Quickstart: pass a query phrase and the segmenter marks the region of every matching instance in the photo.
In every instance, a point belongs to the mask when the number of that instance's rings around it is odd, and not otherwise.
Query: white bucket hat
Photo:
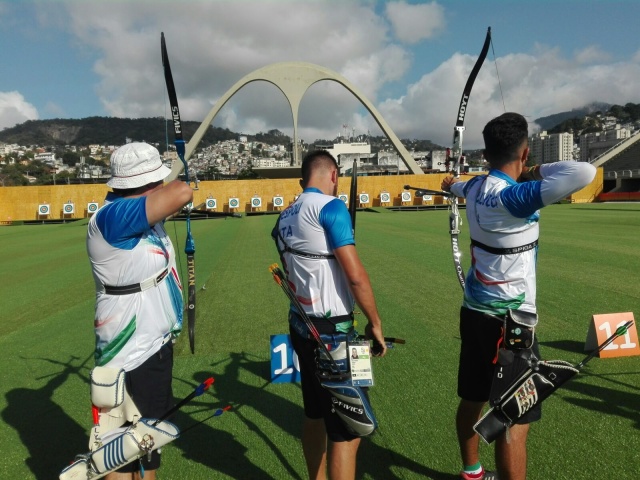
[[[163,165],[159,152],[156,148],[146,143],[134,142],[122,146],[113,152],[110,162],[111,166],[111,177],[107,183],[108,186],[118,189],[132,189],[163,180],[171,173],[171,170]]]

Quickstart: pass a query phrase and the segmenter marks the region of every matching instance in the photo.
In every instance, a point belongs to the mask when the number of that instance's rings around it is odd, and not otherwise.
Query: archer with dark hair
[[[457,390],[460,401],[455,420],[463,465],[462,478],[466,480],[496,479],[495,473],[484,471],[479,458],[479,437],[474,428],[487,402],[503,393],[507,374],[517,376],[519,366],[530,364],[532,358],[539,359],[538,343],[533,332],[537,323],[536,292],[536,263],[538,247],[540,209],[558,201],[589,184],[595,176],[595,167],[585,162],[566,161],[526,167],[529,152],[527,121],[521,114],[505,113],[487,123],[483,131],[486,158],[491,167],[490,173],[462,181],[454,177],[444,178],[441,188],[466,199],[466,213],[471,237],[472,265],[467,274],[460,317],[461,344]],[[496,439],[495,458],[499,479],[522,480],[526,479],[526,441],[530,423],[541,418],[540,403],[520,416],[511,428]],[[510,338],[509,320],[520,324],[511,331],[530,332],[530,337]],[[503,358],[513,358],[510,368],[500,362]],[[508,355],[500,355],[506,350],[510,350]]]
[[[310,152],[303,160],[301,185],[304,191],[296,201],[281,213],[272,233],[290,284],[301,307],[321,337],[326,335],[345,343],[355,336],[353,310],[356,301],[368,320],[365,330],[365,338],[375,341],[374,355],[382,356],[387,352],[381,322],[369,277],[356,251],[351,219],[345,203],[336,197],[339,174],[337,162],[327,150]],[[302,442],[309,478],[324,478],[341,479],[355,478],[356,456],[361,439],[357,432],[350,430],[333,407],[331,393],[322,386],[317,374],[321,369],[316,360],[317,341],[309,333],[309,329],[293,304],[289,312],[291,342],[299,358],[305,419],[303,425]]]

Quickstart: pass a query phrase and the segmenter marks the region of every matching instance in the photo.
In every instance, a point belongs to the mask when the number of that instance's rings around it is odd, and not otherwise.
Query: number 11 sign
[[[617,328],[623,325],[630,320],[634,321],[633,312],[603,314],[593,315],[593,319],[590,324],[585,345],[585,351],[594,350],[615,332]],[[600,352],[599,358],[607,358],[640,355],[640,348],[635,321],[632,326],[628,328],[627,332],[619,337]]]

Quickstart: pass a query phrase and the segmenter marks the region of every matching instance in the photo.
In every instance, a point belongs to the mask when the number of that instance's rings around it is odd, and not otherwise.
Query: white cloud
[[[9,92],[0,92],[0,130],[11,127],[29,120],[34,120],[38,119],[38,111],[34,106],[26,101],[22,94],[16,91]]]
[[[445,17],[444,8],[435,1],[428,4],[408,4],[404,1],[394,1],[386,4],[386,14],[392,26],[395,36],[402,42],[409,44],[414,44],[434,36],[444,30],[445,24]]]
[[[477,56],[456,53],[435,66],[429,64],[425,52],[436,49],[442,54],[443,42],[435,37],[446,27],[446,9],[438,3],[386,2],[381,12],[378,4],[369,1],[247,0],[241,2],[220,0],[203,2],[163,2],[160,9],[157,2],[66,2],[66,10],[45,1],[38,10],[51,25],[63,25],[73,34],[77,47],[97,56],[93,68],[100,80],[94,88],[108,115],[131,118],[166,115],[166,92],[160,56],[160,33],[164,31],[183,120],[201,121],[219,98],[244,76],[262,67],[278,62],[304,61],[339,72],[368,97],[400,138],[427,138],[446,147],[451,143],[454,121],[463,88]],[[607,53],[596,47],[588,47],[565,59],[559,47],[538,45],[529,53],[514,53],[497,58],[506,111],[519,111],[531,119],[583,106],[596,100],[612,103],[638,102],[637,83],[640,66],[640,50],[631,61],[611,63]],[[299,114],[299,136],[307,141],[335,138],[344,123],[362,133],[381,134],[379,127],[355,98],[335,82],[322,82],[312,85],[303,97]],[[276,87],[266,82],[253,82],[231,98],[213,124],[246,133],[278,129],[292,136],[292,118],[286,99]],[[505,110],[493,60],[489,54],[474,85],[467,113],[464,147],[482,147],[481,131],[486,121]],[[412,50],[409,45],[432,38],[431,44]],[[466,50],[475,53],[478,44]]]
[[[246,1],[197,3],[188,8],[179,3],[164,3],[161,10],[153,3],[122,3],[72,2],[68,4],[72,29],[79,40],[102,52],[93,69],[101,79],[95,90],[109,115],[124,117],[155,116],[164,114],[165,87],[160,58],[160,31],[164,31],[182,116],[186,120],[202,120],[216,100],[245,75],[269,64],[285,61],[305,61],[331,69],[345,76],[374,100],[383,84],[399,79],[410,67],[410,55],[402,47],[389,45],[386,21],[375,13],[373,5],[353,2],[332,2],[330,9],[325,2],[279,2]],[[243,89],[220,111],[220,118],[232,118],[223,111],[229,108],[235,109],[236,127],[249,132],[249,126],[263,124],[285,131],[291,127],[291,114],[286,107],[286,100],[273,86],[262,82]],[[330,128],[343,123],[358,103],[344,98],[349,95],[330,86],[314,87],[315,95],[305,96],[303,103],[317,109],[313,116],[306,116],[310,128]]]
[[[610,61],[611,57],[609,53],[604,51],[596,46],[590,46],[575,52],[575,59],[578,64],[591,64],[601,62],[606,62]]]
[[[532,122],[537,118],[582,107],[595,101],[617,104],[638,101],[637,80],[640,76],[640,63],[626,63],[583,65],[562,57],[557,49],[540,50],[535,55],[519,54],[507,55],[496,60],[500,79],[499,83],[492,60],[486,59],[473,87],[465,121],[464,148],[482,148],[481,130],[488,121],[506,110],[518,112],[524,115]],[[428,138],[442,146],[451,145],[455,117],[464,85],[476,59],[468,55],[456,54],[433,71],[423,76],[400,97],[383,101],[380,106],[382,114],[401,138]],[[500,89],[500,83],[504,98],[504,107]]]

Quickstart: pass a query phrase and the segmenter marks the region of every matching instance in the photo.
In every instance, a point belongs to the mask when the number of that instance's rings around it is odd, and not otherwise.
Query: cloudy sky
[[[91,116],[136,117],[166,117],[168,111],[160,51],[160,33],[164,31],[183,120],[202,121],[216,102],[241,78],[259,68],[278,62],[304,61],[338,72],[365,94],[400,138],[429,139],[444,146],[449,145],[464,84],[480,52],[489,25],[492,29],[493,44],[473,88],[466,117],[465,148],[481,148],[481,129],[488,120],[506,110],[520,112],[531,120],[598,101],[617,104],[640,103],[640,37],[638,33],[639,0],[612,1],[490,0],[477,1],[277,0],[101,0],[0,1],[0,130],[31,119],[80,118]],[[333,81],[313,84],[301,102],[299,125],[303,140],[330,139],[343,132],[382,134],[372,118],[349,93]],[[216,117],[214,125],[251,134],[276,128],[292,136],[292,119],[284,96],[271,84],[256,81],[233,96]]]

